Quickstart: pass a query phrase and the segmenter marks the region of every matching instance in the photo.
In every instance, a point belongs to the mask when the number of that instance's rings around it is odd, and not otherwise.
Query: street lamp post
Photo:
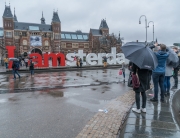
[[[147,42],[147,19],[145,15],[141,15],[139,19],[139,24],[141,24],[141,17],[145,17],[145,22],[146,34],[146,44]]]
[[[149,24],[152,23],[153,23],[153,45],[154,43],[154,22],[153,21],[149,21],[148,26],[149,28]]]

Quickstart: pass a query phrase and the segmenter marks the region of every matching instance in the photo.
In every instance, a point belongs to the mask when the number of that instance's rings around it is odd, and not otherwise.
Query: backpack
[[[15,70],[19,70],[19,63],[17,62],[14,63],[14,68]]]

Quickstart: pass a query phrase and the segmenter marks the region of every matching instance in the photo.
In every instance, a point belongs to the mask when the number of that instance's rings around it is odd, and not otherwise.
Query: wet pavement
[[[64,72],[42,73],[35,74],[35,78],[31,78],[29,74],[21,74],[22,78],[21,79],[13,80],[13,75],[0,75],[0,123],[1,121],[0,130],[0,137],[7,138],[22,138],[26,137],[41,138],[51,138],[49,137],[57,138],[61,137],[66,138],[71,138],[76,137],[85,125],[95,114],[112,100],[128,91],[129,89],[126,82],[124,85],[122,77],[118,75],[118,69],[112,69],[110,70],[79,71],[69,72]],[[30,88],[34,88],[33,91],[28,91]]]
[[[121,132],[120,138],[179,138],[180,136],[180,130],[178,125],[174,117],[171,106],[171,97],[173,95],[174,91],[171,91],[171,95],[170,97],[166,97],[165,99],[165,103],[158,102],[150,102],[149,99],[152,98],[153,91],[152,90],[148,90],[150,91],[147,91],[147,103],[146,110],[147,108],[147,113],[144,113],[138,114],[131,111],[126,122],[124,126],[124,128]],[[132,107],[136,107],[135,103]]]
[[[29,73],[24,73],[20,74],[22,78],[14,80],[12,74],[0,75],[0,92],[3,93],[4,91],[7,92],[7,90],[12,91],[16,90],[33,89],[37,90],[38,89],[58,88],[71,87],[85,86],[98,85],[108,83],[114,83],[121,82],[123,81],[122,76],[118,76],[118,69],[112,69],[110,70],[107,69],[103,70],[99,70],[83,71],[59,72],[35,73],[35,77],[31,77]]]

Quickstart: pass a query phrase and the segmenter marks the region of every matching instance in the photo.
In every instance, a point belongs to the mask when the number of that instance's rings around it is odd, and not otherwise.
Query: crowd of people
[[[152,76],[152,79],[154,87],[154,91],[153,98],[150,99],[151,102],[158,102],[159,98],[159,86],[160,88],[160,102],[165,102],[165,97],[169,96],[170,94],[170,88],[171,86],[170,79],[173,75],[174,81],[174,87],[173,85],[172,89],[177,89],[178,87],[178,72],[180,67],[180,63],[177,67],[173,67],[167,64],[167,60],[169,55],[168,48],[167,49],[166,45],[162,44],[158,45],[157,43],[150,48],[153,48],[159,46],[160,46],[158,51],[153,53],[156,55],[158,64],[156,68],[153,70],[144,69],[140,69],[137,65],[131,62],[129,63],[130,77],[132,74],[132,80],[131,78],[133,90],[135,91],[136,107],[137,108],[132,108],[132,111],[139,113],[143,112],[146,113],[146,91],[150,88],[150,84],[151,78]],[[173,49],[176,54],[180,60],[180,56],[178,53],[178,49],[179,48],[175,47]],[[142,104],[140,107],[140,94],[142,98]]]

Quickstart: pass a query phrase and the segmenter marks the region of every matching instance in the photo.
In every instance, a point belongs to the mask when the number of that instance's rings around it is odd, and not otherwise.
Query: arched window
[[[46,39],[45,44],[45,46],[49,46],[49,43]]]
[[[27,45],[27,40],[23,40],[23,45]]]

